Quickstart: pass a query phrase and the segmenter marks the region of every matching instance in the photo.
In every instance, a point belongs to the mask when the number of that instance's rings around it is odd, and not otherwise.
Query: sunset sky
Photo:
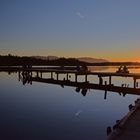
[[[6,54],[10,53],[16,55],[41,55],[45,56],[49,55],[53,55],[65,57],[80,57],[84,56],[98,58],[103,58],[107,59],[111,61],[140,61],[140,0],[0,0],[0,54]]]

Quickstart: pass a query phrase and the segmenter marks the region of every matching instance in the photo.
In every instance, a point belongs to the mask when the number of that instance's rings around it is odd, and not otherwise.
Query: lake
[[[88,90],[86,96],[83,96],[80,92],[76,92],[74,87],[62,86],[58,85],[36,82],[32,82],[32,84],[27,84],[23,85],[21,81],[18,81],[18,73],[13,73],[9,74],[5,72],[0,72],[0,131],[0,139],[5,140],[104,140],[107,138],[106,129],[109,126],[113,126],[117,120],[122,118],[129,110],[128,105],[133,103],[140,96],[127,94],[123,96],[118,93],[112,92],[107,92],[107,97],[108,98],[104,99],[104,95],[105,91],[101,90]],[[113,77],[112,81],[115,85],[128,84],[131,86],[133,83],[132,78],[123,78]],[[90,67],[89,69],[93,71],[103,71],[114,72],[116,71],[116,67]],[[98,83],[98,76],[89,76],[87,81]],[[140,73],[140,68],[131,68],[130,72]],[[84,81],[83,76],[79,76],[77,81]],[[69,78],[73,81],[74,77],[72,74]],[[64,77],[63,73],[60,78],[61,79],[65,78]],[[45,74],[42,76],[46,77],[49,75]],[[104,80],[108,80],[105,77]]]

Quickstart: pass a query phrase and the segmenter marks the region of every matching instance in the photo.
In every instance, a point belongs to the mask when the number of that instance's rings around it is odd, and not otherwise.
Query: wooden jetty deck
[[[37,68],[39,67],[28,68],[16,67],[0,67],[0,71],[2,72],[3,71],[25,71],[34,72],[47,73],[54,72],[59,74],[63,74],[67,73],[71,74],[84,75],[96,75],[104,77],[105,75],[105,77],[108,76],[112,76],[127,77],[133,77],[137,79],[140,79],[140,73],[124,73],[108,72],[97,72],[85,71],[69,70],[57,69],[53,69],[41,67]]]
[[[59,79],[59,75],[62,74],[67,74],[67,81],[68,79],[68,75],[70,74],[74,74],[75,76],[75,80],[77,83],[77,77],[80,75],[84,75],[85,77],[85,82],[89,81],[87,79],[88,76],[98,76],[99,80],[99,83],[100,85],[103,84],[103,77],[108,77],[109,79],[109,85],[113,84],[112,83],[112,77],[129,77],[133,78],[133,87],[136,88],[138,84],[137,81],[137,79],[140,79],[140,73],[124,73],[108,72],[97,72],[85,71],[69,70],[54,69],[50,69],[34,68],[29,68],[25,69],[22,70],[26,71],[31,72],[36,72],[38,78],[39,77],[39,73],[42,78],[42,73],[51,73],[51,78],[53,78],[53,74],[54,72],[57,76],[57,80]]]
[[[130,112],[128,112],[128,114],[114,126],[114,130],[113,131],[109,136],[107,139],[108,140],[140,140],[140,99],[137,99],[135,102],[135,106],[132,106],[131,104]]]
[[[66,80],[68,80],[69,73],[70,74],[74,74],[75,76],[75,82],[77,82],[77,78],[80,74],[81,75],[85,76],[85,82],[89,81],[88,80],[87,77],[93,75],[98,76],[99,80],[99,84],[102,85],[103,83],[103,77],[107,77],[109,78],[108,82],[109,80],[109,85],[113,84],[112,83],[112,77],[128,77],[133,78],[133,87],[136,88],[138,86],[137,79],[140,79],[140,73],[124,73],[108,72],[100,72],[84,71],[71,70],[61,69],[55,69],[40,67],[25,68],[19,67],[0,67],[0,71],[6,71],[10,73],[10,72],[14,72],[16,71],[21,72],[25,71],[24,72],[32,73],[32,72],[36,73],[37,77],[42,77],[42,74],[45,73],[51,73],[51,78],[53,78],[53,76],[54,72],[57,76],[57,80],[59,79],[59,75],[62,74],[66,74],[67,76]]]
[[[140,79],[140,73],[123,73],[109,72],[98,72],[84,71],[70,70],[66,70],[52,69],[48,69],[34,68],[26,68],[28,69],[23,69],[21,70],[36,72],[41,72],[39,73],[43,72],[41,73],[54,72],[59,74],[63,74],[67,73],[71,74],[84,75],[96,75],[104,77],[108,76],[112,76],[127,77],[135,77],[136,79]]]

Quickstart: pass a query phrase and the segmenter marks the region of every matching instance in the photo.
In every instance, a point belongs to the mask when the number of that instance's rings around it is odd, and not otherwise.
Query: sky
[[[33,55],[45,56],[52,55],[63,57],[87,57],[102,58],[106,59],[110,61],[140,61],[140,0],[0,0],[0,55],[10,54],[23,56],[24,55],[28,56]]]

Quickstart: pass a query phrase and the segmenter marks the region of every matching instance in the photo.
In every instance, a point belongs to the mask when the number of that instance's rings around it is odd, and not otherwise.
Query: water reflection
[[[128,105],[134,102],[134,101],[139,96],[131,94],[126,94],[124,99],[122,97],[123,93],[116,92],[109,91],[96,89],[96,87],[91,88],[93,82],[95,82],[94,86],[97,84],[99,85],[99,79],[95,77],[88,77],[89,83],[84,81],[84,77],[79,75],[78,81],[81,83],[77,84],[74,81],[75,78],[72,74],[69,78],[69,82],[62,74],[57,81],[57,74],[52,81],[50,74],[46,75],[44,74],[42,78],[36,77],[36,73],[24,78],[18,73],[12,73],[10,76],[6,73],[0,73],[0,86],[1,90],[0,95],[0,100],[1,104],[0,109],[0,126],[1,132],[0,139],[6,140],[17,139],[24,140],[28,139],[32,140],[37,139],[46,140],[58,140],[56,139],[67,140],[75,139],[86,140],[98,139],[102,140],[106,139],[106,127],[114,125],[115,121],[123,117],[128,111]],[[112,83],[116,86],[120,86],[124,83],[130,83],[129,87],[133,86],[133,83],[131,83],[131,79],[124,78],[120,84],[119,78],[113,78]],[[102,79],[108,83],[109,83],[107,78]],[[24,87],[21,83],[21,81],[24,83]],[[100,85],[104,86],[106,84],[104,83]],[[29,75],[26,72],[25,75]],[[19,75],[21,77],[18,79]],[[38,80],[43,82],[36,81]],[[46,77],[50,76],[50,78]],[[21,80],[20,82],[17,80]],[[109,87],[112,88],[107,84]]]
[[[59,80],[59,78],[58,74],[61,74],[61,76],[66,76],[62,73],[57,73],[57,78],[55,79],[54,80],[53,75],[51,71],[51,78],[43,78],[42,73],[40,73],[40,77],[38,71],[36,75],[37,76],[33,76],[33,75],[32,71],[21,71],[23,72],[19,72],[18,77],[19,75],[19,81],[21,80],[23,84],[23,85],[28,84],[32,84],[32,82],[38,82],[52,84],[60,85],[63,89],[65,85],[66,86],[76,87],[75,91],[78,92],[80,92],[85,97],[88,91],[88,90],[93,89],[104,90],[105,92],[104,99],[108,98],[107,97],[107,91],[115,92],[119,93],[120,96],[125,96],[127,94],[134,94],[139,95],[140,91],[140,88],[138,86],[138,82],[136,82],[136,78],[140,78],[137,76],[135,79],[135,74],[128,75],[134,79],[134,87],[129,87],[129,84],[121,84],[121,86],[119,86],[112,84],[112,81],[113,73],[112,73],[108,75],[105,73],[97,73],[97,75],[99,79],[99,83],[97,84],[93,82],[89,81],[87,81],[87,76],[85,73],[85,82],[78,81],[77,78],[77,73],[73,73],[75,74],[75,79],[74,81],[70,80],[71,76],[67,74],[67,79],[65,79],[65,77],[61,80]],[[105,80],[103,84],[103,76],[104,77],[106,76],[110,77],[107,85],[107,80],[106,82]],[[121,74],[119,78],[122,76]],[[104,75],[102,74],[106,74]],[[69,80],[68,78],[69,76]]]

